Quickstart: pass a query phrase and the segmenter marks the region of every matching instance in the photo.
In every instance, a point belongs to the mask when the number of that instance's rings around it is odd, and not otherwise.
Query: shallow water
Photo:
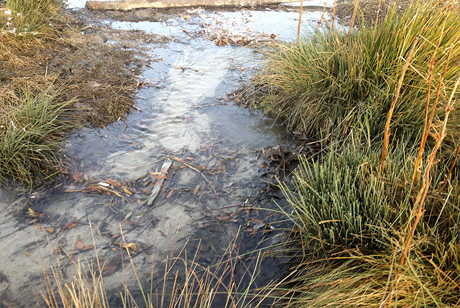
[[[159,275],[157,265],[171,255],[173,247],[177,253],[189,240],[192,247],[201,239],[205,238],[209,247],[202,252],[204,259],[214,259],[243,227],[243,245],[249,249],[257,245],[249,231],[256,231],[267,222],[272,222],[278,218],[256,210],[240,210],[250,207],[274,206],[273,200],[259,197],[267,187],[261,178],[267,169],[260,149],[276,145],[289,146],[289,138],[282,127],[260,113],[234,107],[232,94],[245,80],[246,69],[254,64],[257,56],[252,50],[228,45],[219,47],[209,37],[210,29],[216,29],[228,36],[251,35],[254,39],[267,37],[272,33],[288,41],[297,22],[296,12],[244,10],[233,12],[192,11],[187,19],[175,17],[162,23],[145,21],[139,22],[113,21],[112,26],[118,29],[136,29],[173,37],[167,45],[151,46],[151,58],[156,59],[142,75],[143,81],[151,86],[140,90],[137,96],[136,107],[127,120],[101,130],[84,129],[67,140],[65,151],[75,164],[68,180],[58,186],[30,192],[22,189],[0,190],[0,256],[0,297],[7,298],[9,302],[29,307],[36,301],[33,296],[21,296],[42,289],[42,260],[46,268],[58,260],[61,265],[67,264],[72,251],[74,260],[79,257],[91,264],[97,256],[111,270],[103,272],[105,286],[109,291],[118,288],[122,281],[135,282],[134,271],[122,272],[121,255],[118,243],[135,244],[138,251],[132,250],[134,264],[138,273],[148,273],[140,278],[143,283],[148,283],[152,265],[152,253],[155,257],[155,275]],[[146,204],[155,186],[161,180],[162,166],[169,160],[173,163],[166,175],[161,193],[151,207]],[[280,274],[276,265],[266,269],[261,274],[267,282]],[[304,13],[305,24],[320,17],[321,13]],[[30,217],[29,207],[39,213],[42,217]],[[75,8],[80,1],[70,1]],[[199,35],[204,28],[207,35]]]

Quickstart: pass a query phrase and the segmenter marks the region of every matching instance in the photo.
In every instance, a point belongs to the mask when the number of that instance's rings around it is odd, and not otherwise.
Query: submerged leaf
[[[136,245],[137,244],[131,243],[128,244],[123,246],[123,248],[129,248],[137,252],[138,252],[138,249]]]

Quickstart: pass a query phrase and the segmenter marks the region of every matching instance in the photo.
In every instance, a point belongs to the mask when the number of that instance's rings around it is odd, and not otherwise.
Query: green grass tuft
[[[439,190],[447,170],[441,166],[433,168],[432,181],[425,204],[426,211],[417,227],[406,262],[400,266],[401,252],[407,239],[406,234],[413,222],[413,206],[420,188],[412,186],[413,161],[417,150],[401,143],[392,150],[382,171],[379,166],[379,152],[346,146],[340,152],[333,149],[322,162],[312,162],[303,157],[294,177],[292,190],[285,184],[280,184],[291,208],[286,213],[295,223],[298,236],[297,250],[304,257],[297,270],[299,274],[280,290],[291,302],[290,307],[451,307],[459,304],[460,284],[459,250],[460,244],[460,192],[459,173],[453,175],[447,189]]]
[[[63,92],[51,86],[47,89],[37,94],[33,94],[30,89],[24,89],[15,97],[2,97],[2,106],[8,110],[0,120],[0,182],[16,181],[26,185],[31,185],[39,179],[43,179],[58,172],[60,167],[59,154],[61,143],[75,125],[64,118],[65,112],[71,108],[73,101],[63,101],[59,98]]]
[[[401,15],[397,15],[393,9],[383,21],[369,27],[364,26],[357,30],[321,28],[307,34],[298,44],[280,42],[269,47],[263,67],[254,79],[254,85],[261,86],[268,92],[262,102],[264,108],[281,116],[292,129],[300,129],[315,137],[332,137],[339,140],[354,130],[367,129],[371,139],[382,137],[388,112],[392,103],[402,68],[414,43],[416,47],[409,69],[405,76],[400,96],[396,106],[391,128],[394,137],[402,132],[416,136],[421,132],[424,123],[425,107],[428,95],[427,84],[431,70],[429,64],[434,53],[434,78],[430,88],[434,94],[441,79],[445,82],[446,92],[450,94],[460,70],[460,7],[445,8],[432,1],[423,4],[417,3]],[[458,120],[451,122],[448,132],[454,141],[459,139],[459,107],[453,116]],[[440,79],[446,62],[450,62],[445,77]],[[431,104],[436,96],[431,95]]]
[[[26,38],[39,36],[49,32],[51,18],[59,12],[60,4],[57,0],[7,0],[7,5],[11,12],[11,13],[0,18],[0,28],[13,34],[19,38]]]

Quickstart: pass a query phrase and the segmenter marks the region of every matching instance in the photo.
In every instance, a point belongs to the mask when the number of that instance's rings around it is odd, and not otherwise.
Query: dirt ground
[[[378,16],[379,19],[385,17],[388,12],[396,5],[397,12],[402,12],[408,8],[413,1],[409,0],[393,1],[395,0],[359,0],[358,6],[359,10],[356,15],[355,24],[360,25],[364,21],[369,24],[374,22]],[[356,2],[357,1],[351,0],[338,0],[336,10],[336,16],[340,19],[346,24],[349,23],[352,17]]]

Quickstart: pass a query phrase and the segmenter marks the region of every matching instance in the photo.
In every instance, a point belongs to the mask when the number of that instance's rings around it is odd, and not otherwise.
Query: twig
[[[179,162],[185,166],[195,171],[201,175],[203,176],[203,177],[208,183],[212,188],[216,196],[217,196],[217,193],[213,185],[205,176],[202,172],[190,165],[186,163],[182,160],[176,157],[172,156],[170,158],[175,161]]]

